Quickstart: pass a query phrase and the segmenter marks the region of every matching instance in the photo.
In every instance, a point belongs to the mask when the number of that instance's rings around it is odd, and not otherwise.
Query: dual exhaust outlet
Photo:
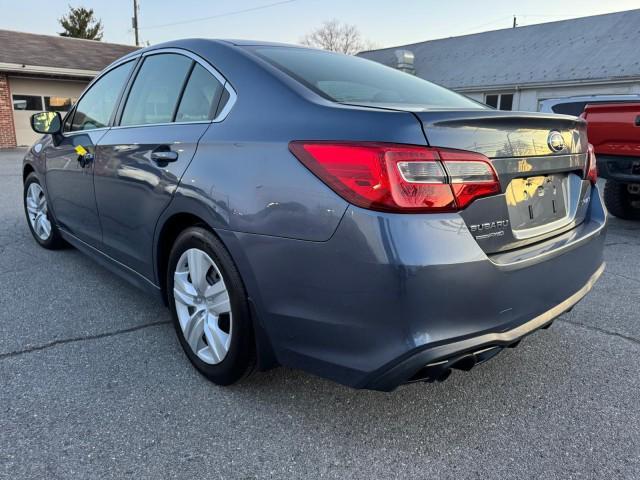
[[[433,362],[428,364],[416,372],[406,383],[425,382],[443,382],[449,377],[453,370],[469,371],[476,366],[489,360],[506,348],[514,348],[518,346],[521,340],[521,338],[507,345],[491,345],[478,350],[457,355],[438,361]],[[541,328],[545,329],[551,327],[551,322]]]

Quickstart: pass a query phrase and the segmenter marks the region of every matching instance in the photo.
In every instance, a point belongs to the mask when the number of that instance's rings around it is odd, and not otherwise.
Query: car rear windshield
[[[407,105],[429,108],[450,108],[481,109],[486,108],[468,98],[417,77],[366,59],[318,50],[292,47],[254,47],[254,53],[317,93],[330,100],[341,103]]]

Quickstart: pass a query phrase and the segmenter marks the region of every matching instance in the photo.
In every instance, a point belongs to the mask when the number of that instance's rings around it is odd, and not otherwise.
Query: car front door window
[[[135,62],[132,60],[111,70],[100,78],[83,96],[76,107],[71,126],[71,131],[81,131],[107,127],[116,106],[117,101],[133,67]]]

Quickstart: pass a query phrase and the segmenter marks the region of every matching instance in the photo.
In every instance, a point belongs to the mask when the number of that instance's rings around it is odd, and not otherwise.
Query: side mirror
[[[45,134],[57,134],[61,133],[62,127],[62,120],[59,112],[53,112],[49,111],[47,112],[41,112],[32,115],[30,121],[31,127],[36,133]]]

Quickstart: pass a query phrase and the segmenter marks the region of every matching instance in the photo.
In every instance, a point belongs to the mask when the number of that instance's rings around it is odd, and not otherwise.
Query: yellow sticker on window
[[[86,149],[81,145],[79,145],[75,147],[75,150],[77,154],[82,156],[87,154],[88,153]]]

